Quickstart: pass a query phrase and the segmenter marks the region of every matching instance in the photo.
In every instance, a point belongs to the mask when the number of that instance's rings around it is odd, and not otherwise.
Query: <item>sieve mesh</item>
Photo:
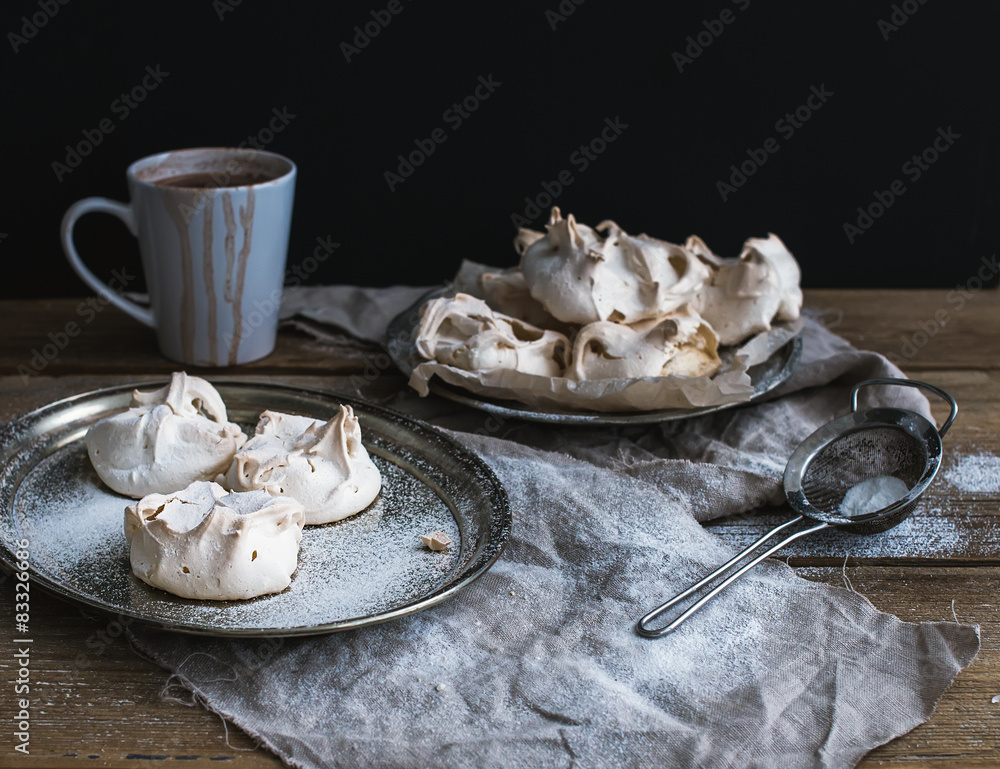
[[[837,514],[846,493],[855,485],[863,481],[880,476],[893,476],[900,479],[911,489],[919,482],[928,467],[930,460],[927,442],[899,427],[888,424],[872,427],[863,427],[839,436],[820,449],[804,470],[801,487],[807,501],[815,508],[829,514]]]

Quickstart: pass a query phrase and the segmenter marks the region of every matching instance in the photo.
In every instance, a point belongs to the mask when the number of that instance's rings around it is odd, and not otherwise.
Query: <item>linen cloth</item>
[[[815,322],[806,321],[803,359],[791,379],[767,402],[680,422],[629,428],[561,428],[508,421],[402,391],[389,404],[444,426],[491,465],[511,496],[515,531],[502,558],[483,577],[450,601],[408,618],[340,634],[310,638],[226,641],[133,628],[134,645],[166,668],[205,705],[257,738],[293,767],[851,767],[871,749],[927,720],[942,693],[979,650],[978,627],[949,622],[907,623],[881,612],[853,591],[806,581],[778,560],[762,563],[674,633],[659,640],[643,640],[632,631],[637,618],[734,554],[698,522],[780,502],[783,465],[797,444],[817,427],[847,411],[850,387],[860,379],[901,373],[881,356],[856,350]],[[309,302],[294,305],[300,315],[379,342],[387,319],[413,301],[418,290],[334,288],[310,290]],[[877,389],[865,396],[869,405],[892,403],[930,416],[926,398],[907,388]],[[349,295],[352,315],[328,309]]]

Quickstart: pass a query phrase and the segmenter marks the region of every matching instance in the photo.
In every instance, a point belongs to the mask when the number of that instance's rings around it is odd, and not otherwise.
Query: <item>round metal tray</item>
[[[608,412],[541,409],[510,400],[492,399],[472,393],[433,377],[428,384],[430,391],[436,395],[471,407],[504,417],[551,424],[602,426],[649,424],[687,419],[753,403],[780,385],[790,377],[800,358],[802,349],[801,336],[796,336],[770,355],[767,360],[748,369],[754,391],[747,401],[687,409],[672,409],[638,412]],[[387,329],[387,351],[395,364],[406,376],[411,374],[416,353],[412,334],[419,322],[419,309],[427,300],[448,294],[449,287],[437,287],[392,320]]]
[[[13,569],[19,541],[29,541],[31,583],[49,592],[104,611],[164,629],[198,634],[232,636],[291,636],[341,631],[381,622],[425,609],[449,598],[483,574],[500,555],[511,532],[512,516],[506,492],[489,467],[476,455],[432,427],[386,409],[330,393],[269,384],[214,381],[233,420],[251,431],[265,408],[328,420],[337,413],[340,403],[351,404],[360,420],[364,443],[383,476],[383,489],[373,504],[362,513],[334,524],[304,528],[297,572],[285,592],[243,601],[200,601],[181,598],[146,585],[132,574],[123,529],[124,507],[131,501],[105,487],[93,470],[82,438],[94,422],[128,407],[133,388],[152,389],[166,383],[150,382],[103,389],[60,400],[0,427],[0,558]],[[419,536],[439,529],[449,534],[454,544],[442,553],[423,548]]]

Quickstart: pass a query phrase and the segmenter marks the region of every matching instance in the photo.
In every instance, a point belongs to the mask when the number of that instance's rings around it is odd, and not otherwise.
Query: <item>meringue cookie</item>
[[[486,272],[480,275],[478,279],[482,295],[488,305],[495,311],[524,321],[532,325],[565,333],[567,326],[547,312],[540,302],[531,296],[522,271],[518,267],[497,272]]]
[[[85,439],[91,461],[100,478],[115,491],[136,499],[152,493],[168,493],[184,488],[194,481],[211,480],[228,467],[236,451],[247,439],[238,425],[228,422],[225,404],[213,386],[203,379],[175,371],[169,385],[152,392],[133,391],[130,409],[100,421],[91,427]]]
[[[696,315],[686,314],[673,314],[662,318],[644,321],[630,325],[601,321],[585,325],[575,338],[571,365],[566,376],[578,380],[674,376],[711,376],[722,366],[718,353],[718,338],[712,328]]]
[[[529,246],[538,240],[545,237],[544,233],[524,228],[519,228],[518,233],[515,237],[514,242],[515,251],[522,256]]]
[[[711,279],[698,293],[691,305],[716,331],[723,346],[737,344],[752,335],[770,329],[773,321],[794,320],[799,317],[803,297],[799,286],[800,272],[798,264],[778,237],[772,234],[766,239],[753,238],[746,241],[741,257],[733,259],[721,259],[713,271]]]
[[[780,299],[776,319],[780,321],[793,321],[799,318],[803,300],[803,296],[800,284],[801,278],[801,270],[796,260],[778,236],[770,232],[767,239],[751,238],[744,243],[744,251],[755,251],[769,261],[777,274]]]
[[[416,348],[421,357],[470,371],[508,369],[548,377],[561,376],[570,345],[567,338],[558,332],[541,329],[523,321],[492,310],[485,302],[467,294],[459,293],[454,298],[443,297],[428,302],[422,309],[421,320],[416,332]]]
[[[630,323],[659,316],[676,310],[691,300],[710,275],[710,267],[681,246],[641,235],[630,236],[610,219],[601,223],[595,229],[608,233],[602,236],[594,229],[578,223],[572,215],[563,220],[559,207],[553,207],[545,236],[533,237],[538,234],[527,231],[519,235],[516,244],[524,249],[521,260],[521,268],[532,297],[541,302],[547,312],[563,322],[584,324],[599,321]]]
[[[130,560],[133,573],[147,584],[185,598],[216,600],[239,600],[282,591],[288,586],[296,569],[304,517],[302,504],[288,498],[275,498],[263,491],[230,493],[217,483],[197,481],[180,491],[167,495],[151,494],[125,509],[124,529],[130,548]]]
[[[712,267],[719,267],[725,262],[725,258],[715,255],[704,241],[698,235],[690,235],[684,245],[685,250],[697,257],[707,264]]]
[[[429,534],[421,535],[420,538],[424,546],[433,551],[439,552],[445,550],[452,542],[451,538],[443,532],[436,531]]]
[[[304,505],[305,525],[323,524],[342,519],[366,509],[378,495],[381,488],[381,475],[362,444],[359,423],[350,406],[341,404],[339,414],[327,422],[305,417],[270,411],[261,414],[255,436],[236,454],[225,478],[226,485],[235,490],[263,489],[275,496],[289,496]]]

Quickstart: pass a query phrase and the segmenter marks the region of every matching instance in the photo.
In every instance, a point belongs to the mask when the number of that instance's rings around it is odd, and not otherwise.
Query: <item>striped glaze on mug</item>
[[[268,356],[274,347],[292,213],[296,167],[292,161],[274,153],[248,149],[205,148],[174,151],[148,157],[131,164],[126,173],[131,199],[128,205],[101,198],[87,198],[72,205],[63,219],[62,240],[68,259],[78,274],[93,290],[139,321],[155,328],[162,353],[170,359],[195,366],[228,366],[250,362]],[[98,210],[119,216],[138,239],[150,300],[149,308],[139,305],[108,287],[83,264],[72,242],[73,226],[80,215]]]

